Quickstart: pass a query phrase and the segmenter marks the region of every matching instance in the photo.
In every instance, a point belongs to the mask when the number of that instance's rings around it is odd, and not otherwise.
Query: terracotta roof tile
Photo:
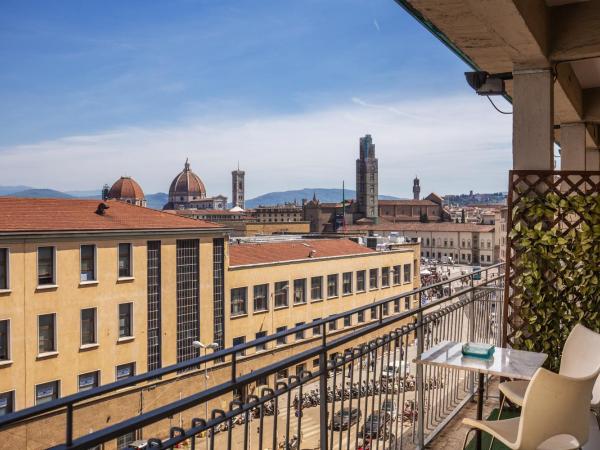
[[[379,205],[382,206],[439,206],[439,205],[430,200],[422,199],[423,200],[405,199],[398,200],[379,200]]]
[[[229,250],[230,266],[271,263],[289,261],[315,259],[327,257],[344,256],[376,253],[376,251],[356,243],[348,239],[316,239],[311,240],[297,240],[282,242],[233,244],[229,246]],[[310,254],[314,249],[315,253],[311,259]]]
[[[105,231],[128,230],[199,229],[224,228],[221,225],[206,221],[187,218],[114,200],[104,201],[109,207],[103,215],[96,214],[97,207],[102,202],[97,200],[63,199],[40,199],[5,197],[0,197],[0,232],[39,232],[50,231],[54,232],[73,231]]]

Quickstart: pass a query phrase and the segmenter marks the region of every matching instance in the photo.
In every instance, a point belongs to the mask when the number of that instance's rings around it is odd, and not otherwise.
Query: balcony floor
[[[428,447],[433,450],[449,450],[462,449],[462,447],[468,428],[462,424],[462,419],[466,417],[475,418],[476,414],[477,405],[476,401],[472,401],[465,406],[434,440]],[[489,390],[489,396],[484,403],[483,416],[485,418],[489,416],[493,409],[499,407],[498,392],[498,378],[493,378],[490,383]],[[474,436],[473,432],[470,436]]]

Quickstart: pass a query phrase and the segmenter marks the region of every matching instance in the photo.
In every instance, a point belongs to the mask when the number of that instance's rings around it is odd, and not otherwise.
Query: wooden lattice
[[[504,329],[503,346],[523,347],[522,335],[524,329],[531,336],[532,324],[537,320],[542,320],[535,317],[535,311],[529,304],[527,314],[522,314],[520,299],[531,295],[523,292],[521,277],[532,276],[524,271],[521,263],[527,250],[529,242],[523,233],[516,233],[520,236],[511,239],[509,231],[522,229],[533,230],[537,224],[537,230],[555,229],[561,242],[565,236],[573,237],[573,229],[580,233],[581,227],[600,227],[596,209],[592,213],[571,207],[568,201],[560,201],[572,199],[576,196],[590,201],[592,196],[597,199],[600,192],[600,171],[589,172],[581,171],[536,171],[514,170],[509,172],[508,207],[508,219],[507,228],[509,235],[507,240],[504,317],[506,322]],[[570,296],[565,299],[561,292],[561,273],[555,269],[545,271],[542,264],[538,273],[549,286],[556,286],[556,301],[570,301],[577,302],[577,307],[589,300]],[[540,220],[529,213],[526,206],[532,204],[531,200],[548,204],[550,199],[556,204],[556,194],[559,198],[558,203],[565,207],[551,208],[552,213]],[[571,263],[568,245],[560,257]],[[595,251],[600,247],[600,243],[595,238],[591,250]],[[598,308],[598,301],[592,301],[589,308]],[[556,261],[556,253],[555,249],[553,257]]]

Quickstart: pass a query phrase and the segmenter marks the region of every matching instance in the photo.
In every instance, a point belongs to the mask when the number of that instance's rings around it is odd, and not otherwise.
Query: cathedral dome
[[[206,197],[206,189],[200,177],[191,171],[189,162],[186,160],[184,170],[177,175],[172,182],[169,191],[169,195],[170,201],[174,202],[179,200],[184,201],[194,200],[204,198]]]
[[[137,204],[141,206],[145,206],[145,196],[143,191],[139,184],[132,178],[127,176],[122,176],[114,183],[108,192],[107,198],[125,201],[129,203]]]

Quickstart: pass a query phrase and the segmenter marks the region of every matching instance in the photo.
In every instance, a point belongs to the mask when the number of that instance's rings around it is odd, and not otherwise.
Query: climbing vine
[[[579,193],[564,195],[550,190],[546,194],[522,195],[512,209],[512,229],[509,234],[513,251],[513,274],[511,303],[518,318],[518,326],[510,344],[515,348],[543,352],[549,355],[546,366],[553,370],[558,370],[563,345],[572,327],[578,322],[600,333],[600,197],[597,192],[586,195]]]

